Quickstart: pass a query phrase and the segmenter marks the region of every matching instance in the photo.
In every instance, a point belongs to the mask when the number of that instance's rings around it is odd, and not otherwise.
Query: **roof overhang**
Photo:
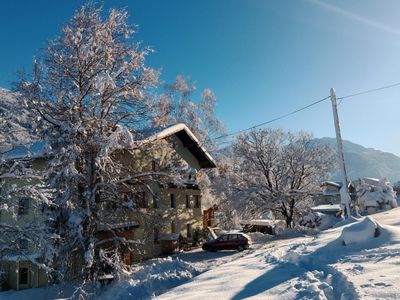
[[[197,159],[201,168],[215,168],[216,164],[211,156],[205,149],[190,129],[183,123],[179,123],[163,130],[151,136],[147,139],[148,141],[164,139],[169,137],[174,136],[180,140],[185,148]]]

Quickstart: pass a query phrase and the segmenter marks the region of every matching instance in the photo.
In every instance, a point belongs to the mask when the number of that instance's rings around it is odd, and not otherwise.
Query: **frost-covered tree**
[[[129,198],[118,202],[121,187],[136,193],[139,185],[144,186],[153,178],[153,174],[139,174],[139,169],[118,159],[120,152],[134,159],[137,149],[143,150],[151,145],[135,141],[136,134],[149,125],[149,121],[153,116],[153,108],[154,102],[151,93],[158,80],[158,71],[145,66],[145,59],[150,51],[133,40],[136,29],[127,23],[127,11],[112,9],[105,17],[102,8],[92,4],[87,4],[77,11],[67,24],[63,27],[60,36],[49,42],[48,46],[36,60],[32,74],[22,76],[16,88],[19,94],[28,101],[31,110],[36,112],[36,121],[44,125],[39,126],[41,139],[47,143],[49,158],[44,180],[53,191],[52,197],[48,197],[54,218],[54,225],[61,238],[57,243],[59,260],[57,267],[61,274],[67,272],[73,260],[82,252],[82,274],[86,281],[96,281],[103,265],[110,261],[110,255],[96,249],[100,242],[97,233],[99,223],[107,228],[111,228],[107,222],[113,220],[112,216],[104,217],[105,207],[114,207],[112,203],[120,203],[112,211],[114,216],[119,215],[124,211],[134,210],[135,206]],[[121,259],[118,255],[120,248],[134,246],[135,241],[115,235],[108,240],[114,244],[113,261],[123,270]]]
[[[195,84],[188,78],[182,75],[177,75],[175,81],[171,84],[165,84],[165,92],[158,97],[157,112],[156,117],[152,120],[155,127],[163,127],[178,123],[182,123],[186,124],[199,140],[206,149],[212,153],[219,148],[215,142],[215,138],[225,134],[226,130],[221,122],[215,114],[217,99],[211,89],[206,88],[201,92],[199,101],[194,99],[196,90]],[[202,191],[202,206],[209,207],[218,202],[212,187],[213,180],[218,172],[215,168],[210,170],[202,170],[197,176],[197,180]]]
[[[222,175],[229,183],[229,188],[224,193],[224,205],[234,209],[242,218],[258,218],[263,212],[271,211],[279,218],[283,218],[289,228],[293,225],[300,213],[309,203],[311,195],[318,190],[320,179],[326,177],[332,166],[333,158],[331,148],[313,143],[310,135],[302,132],[285,132],[280,129],[267,128],[239,135],[232,145],[232,152],[230,160]]]
[[[210,89],[206,88],[201,93],[201,99],[198,101],[193,100],[194,93],[196,89],[195,85],[187,78],[182,75],[178,75],[174,83],[165,85],[166,92],[159,96],[158,111],[157,117],[153,119],[155,126],[165,126],[178,123],[185,123],[204,145],[207,145],[207,149],[215,149],[212,139],[223,134],[225,130],[223,125],[215,115],[216,103],[216,97]]]

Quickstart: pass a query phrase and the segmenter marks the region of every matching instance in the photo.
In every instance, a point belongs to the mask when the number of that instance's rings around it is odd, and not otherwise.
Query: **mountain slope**
[[[392,183],[400,180],[400,157],[397,156],[391,153],[381,151],[370,148],[366,148],[360,145],[345,140],[343,141],[344,153],[348,178],[351,180],[363,177],[371,177],[382,178],[387,177]],[[314,139],[318,143],[329,145],[336,149],[336,139],[331,138]],[[339,179],[339,172],[334,170],[333,174],[334,180]]]

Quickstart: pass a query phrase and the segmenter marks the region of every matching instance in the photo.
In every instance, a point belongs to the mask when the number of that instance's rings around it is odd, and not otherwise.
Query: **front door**
[[[19,289],[24,289],[31,288],[31,271],[28,269],[30,268],[20,267],[18,271],[19,281]]]

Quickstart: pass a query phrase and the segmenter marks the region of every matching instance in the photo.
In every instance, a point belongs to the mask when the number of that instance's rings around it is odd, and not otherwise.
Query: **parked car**
[[[247,248],[251,245],[251,241],[250,237],[245,234],[241,233],[227,233],[219,235],[219,237],[210,241],[206,242],[202,245],[202,249],[206,251],[231,250],[235,250],[242,251]]]

